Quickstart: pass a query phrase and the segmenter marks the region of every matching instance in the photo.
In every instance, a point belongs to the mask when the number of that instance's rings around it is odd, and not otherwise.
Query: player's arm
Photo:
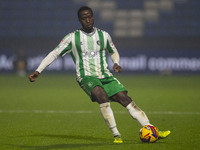
[[[56,59],[58,59],[56,58],[60,55],[57,53],[58,52],[54,50],[48,54],[42,61],[39,66],[36,70],[35,72],[30,75],[29,75],[28,79],[29,77],[30,82],[34,82],[38,77],[41,72],[48,66]]]
[[[120,65],[119,66],[120,57],[118,51],[115,51],[115,52],[111,54],[111,59],[114,64],[113,66],[113,70],[116,72],[122,72],[122,69]]]
[[[46,56],[42,61],[39,66],[36,70],[35,72],[30,75],[29,75],[28,79],[29,77],[30,82],[34,82],[38,77],[41,72],[48,66],[56,59],[59,57],[57,56],[64,56],[65,54],[70,52],[72,48],[71,40],[71,36],[69,33],[60,43],[57,47]]]
[[[107,50],[111,57],[112,62],[114,63],[113,68],[114,71],[117,72],[122,72],[122,68],[119,64],[120,60],[120,57],[118,52],[113,42],[112,41],[112,40],[109,34],[108,35],[107,46]]]
[[[30,82],[34,82],[39,75],[40,73],[37,71],[33,72],[32,74],[30,74],[28,78],[29,78]]]

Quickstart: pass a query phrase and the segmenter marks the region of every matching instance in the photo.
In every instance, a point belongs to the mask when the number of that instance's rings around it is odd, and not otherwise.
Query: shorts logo
[[[88,86],[91,87],[92,85],[91,81],[90,83],[89,81]]]
[[[98,40],[97,43],[98,45],[102,45],[102,42]]]

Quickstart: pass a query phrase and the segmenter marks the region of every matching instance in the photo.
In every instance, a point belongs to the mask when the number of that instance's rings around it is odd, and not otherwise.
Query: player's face
[[[94,29],[93,28],[94,22],[93,13],[89,10],[85,10],[81,12],[80,11],[80,15],[79,20],[82,25],[84,31],[88,33],[92,32]]]

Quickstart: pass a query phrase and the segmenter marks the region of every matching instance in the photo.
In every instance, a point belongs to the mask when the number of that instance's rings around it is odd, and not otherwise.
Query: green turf
[[[120,81],[125,85],[129,92],[129,96],[136,102],[138,106],[144,110],[153,124],[157,126],[160,130],[170,129],[173,133],[166,139],[160,140],[152,144],[142,143],[139,138],[138,134],[140,126],[136,121],[132,119],[126,110],[116,103],[111,103],[114,112],[118,127],[124,139],[124,144],[112,144],[113,138],[111,133],[107,127],[100,113],[98,104],[91,102],[87,96],[79,87],[74,76],[66,75],[52,75],[42,74],[36,83],[30,83],[27,78],[23,78],[12,75],[0,75],[0,150],[61,150],[66,149],[97,150],[141,150],[145,149],[152,150],[196,150],[200,149],[200,134],[199,130],[200,124],[200,76],[138,76],[117,76]]]

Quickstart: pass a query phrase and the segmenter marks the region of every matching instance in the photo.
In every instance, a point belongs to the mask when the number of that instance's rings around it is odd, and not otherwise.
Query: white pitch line
[[[176,115],[200,115],[200,112],[180,112],[166,111],[150,111],[146,113],[153,114],[163,114]]]
[[[94,111],[80,110],[76,111],[54,110],[0,110],[0,113],[8,113],[13,114],[28,113],[43,114],[47,113],[45,114],[86,114],[99,113],[99,111]],[[166,111],[148,111],[145,113],[150,114],[157,114],[174,115],[200,115],[200,112],[182,112]],[[126,111],[114,111],[115,114],[125,114],[129,112]]]

